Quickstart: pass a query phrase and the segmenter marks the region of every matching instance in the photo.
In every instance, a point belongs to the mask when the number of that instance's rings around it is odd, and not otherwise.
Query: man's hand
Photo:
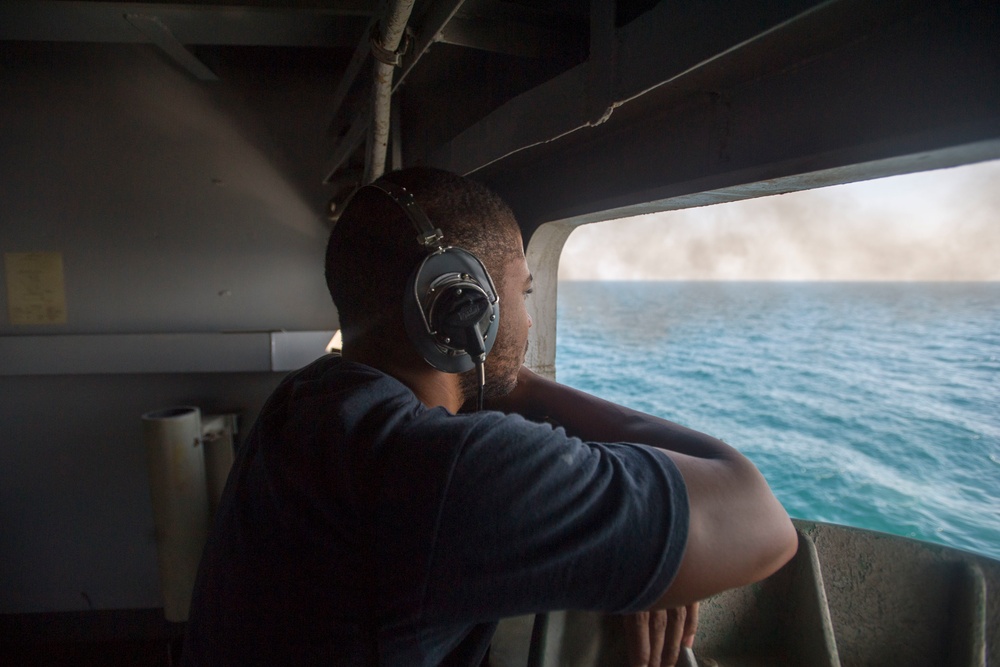
[[[691,649],[697,631],[699,604],[696,602],[688,606],[664,610],[641,612],[624,617],[624,626],[630,667],[672,667],[677,664],[682,646]]]

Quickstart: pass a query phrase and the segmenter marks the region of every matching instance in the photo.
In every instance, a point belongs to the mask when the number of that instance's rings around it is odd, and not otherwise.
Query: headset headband
[[[414,225],[418,233],[417,238],[418,243],[429,250],[435,247],[439,249],[442,248],[443,232],[438,228],[434,227],[423,211],[417,204],[412,194],[403,187],[384,180],[371,183],[366,186],[376,188],[387,195],[403,210]]]

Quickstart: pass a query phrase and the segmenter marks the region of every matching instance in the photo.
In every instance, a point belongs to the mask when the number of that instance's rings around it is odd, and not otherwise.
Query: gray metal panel
[[[150,607],[161,605],[145,464],[139,438],[139,414],[168,405],[198,405],[207,413],[240,412],[248,427],[282,374],[271,372],[270,330],[333,330],[337,318],[323,279],[323,254],[327,231],[320,214],[326,198],[318,179],[324,149],[310,128],[321,132],[325,119],[322,104],[335,82],[324,93],[322,73],[282,69],[253,72],[253,81],[199,84],[143,45],[5,42],[0,64],[0,248],[3,252],[62,251],[69,323],[58,325],[12,325],[7,316],[6,289],[0,284],[0,364],[7,370],[58,374],[0,376],[0,614]]]
[[[290,105],[281,88],[260,88],[244,93],[225,81],[204,85],[172,67],[150,49],[133,45],[53,44],[12,44],[13,58],[0,59],[0,125],[4,150],[0,167],[0,248],[4,252],[57,251],[63,254],[68,321],[65,325],[11,325],[6,315],[6,289],[0,289],[0,335],[301,330],[335,329],[336,317],[323,277],[323,256],[328,230],[322,218],[323,194],[317,167],[312,185],[293,176],[312,159],[321,164],[322,148],[308,132],[310,110]],[[268,127],[264,110],[279,115]],[[249,108],[244,95],[263,108]]]

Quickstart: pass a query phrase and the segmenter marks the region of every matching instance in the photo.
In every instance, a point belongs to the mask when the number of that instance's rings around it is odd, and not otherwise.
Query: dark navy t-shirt
[[[327,356],[287,378],[268,401],[237,457],[202,561],[193,599],[184,656],[185,665],[479,665],[500,618],[557,609],[621,612],[643,610],[657,600],[672,582],[684,551],[688,524],[687,496],[680,472],[663,452],[639,445],[586,443],[550,426],[495,412],[453,416],[442,408],[428,409],[402,383],[372,368]]]

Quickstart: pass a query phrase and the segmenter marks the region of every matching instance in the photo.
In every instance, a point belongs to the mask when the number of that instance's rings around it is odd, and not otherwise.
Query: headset
[[[382,179],[362,187],[375,189],[388,196],[405,214],[417,230],[417,241],[427,252],[410,276],[403,299],[404,321],[407,334],[421,356],[434,368],[449,373],[460,373],[476,368],[479,382],[478,408],[482,409],[485,380],[485,360],[495,343],[500,317],[499,298],[495,285],[484,265],[474,254],[458,247],[443,245],[444,234],[434,226],[406,188]]]

